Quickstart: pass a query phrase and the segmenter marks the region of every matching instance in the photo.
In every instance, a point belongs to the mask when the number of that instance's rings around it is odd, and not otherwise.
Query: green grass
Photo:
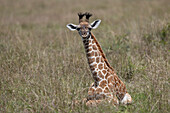
[[[113,112],[138,113],[166,113],[170,112],[169,88],[170,76],[170,13],[169,0],[105,0],[97,1],[88,0],[84,1],[76,0],[52,0],[48,1],[38,0],[18,0],[16,1],[4,0],[0,2],[0,87],[0,112],[74,112],[94,112],[98,113],[103,112],[109,113]],[[78,24],[78,18],[77,13],[80,11],[84,12],[88,11],[94,14],[90,20],[91,22],[96,19],[101,19],[102,21],[101,25],[95,30],[93,32],[101,45],[110,63],[114,68],[121,79],[126,84],[128,92],[129,92],[133,99],[132,105],[122,105],[115,107],[107,103],[94,108],[90,108],[82,104],[73,107],[72,105],[74,100],[79,100],[85,98],[87,95],[88,88],[93,81],[87,62],[82,42],[80,37],[77,32],[71,32],[66,28],[66,24],[71,23]]]

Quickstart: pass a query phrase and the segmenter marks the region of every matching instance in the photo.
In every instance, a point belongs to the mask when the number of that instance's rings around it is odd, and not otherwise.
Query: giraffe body
[[[125,84],[120,80],[114,71],[114,70],[110,65],[105,56],[100,46],[100,45],[93,34],[92,35],[91,29],[95,29],[99,25],[101,21],[99,20],[97,20],[90,24],[89,23],[88,19],[90,14],[89,13],[81,14],[80,12],[79,17],[79,25],[69,24],[67,26],[69,29],[74,30],[74,29],[78,30],[79,33],[82,38],[86,54],[88,62],[91,72],[93,76],[94,82],[90,87],[88,93],[87,99],[86,100],[86,104],[87,106],[96,105],[100,103],[105,100],[116,105],[120,103],[127,104],[132,102],[132,98],[131,97],[127,92]],[[82,18],[85,14],[86,16],[86,21],[83,21]]]

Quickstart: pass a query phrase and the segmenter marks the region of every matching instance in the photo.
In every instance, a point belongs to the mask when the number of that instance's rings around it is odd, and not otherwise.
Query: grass
[[[169,77],[170,73],[170,13],[169,0],[115,0],[108,0],[94,1],[88,0],[84,1],[76,0],[52,0],[48,1],[40,0],[18,0],[14,1],[6,0],[0,2],[0,89],[0,112],[86,112],[110,112],[159,113],[166,113],[170,112],[170,99],[169,85],[170,79]],[[81,99],[87,96],[88,88],[93,81],[87,62],[82,42],[78,33],[69,31],[66,27],[66,24],[71,23],[78,24],[78,18],[77,13],[80,11],[84,12],[88,11],[94,14],[90,20],[101,19],[102,21],[101,25],[95,30],[93,32],[101,45],[110,63],[114,67],[122,81],[124,81],[127,87],[128,92],[130,93],[133,99],[133,104],[128,106],[122,105],[116,108],[109,104],[101,105],[93,108],[89,108],[82,104],[73,108],[72,105],[73,100]]]

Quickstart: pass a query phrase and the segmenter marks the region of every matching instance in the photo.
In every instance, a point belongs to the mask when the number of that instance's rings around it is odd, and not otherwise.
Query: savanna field
[[[170,0],[92,0],[14,0],[0,0],[0,112],[4,113],[35,112],[47,112],[66,113],[70,112],[75,113],[104,113],[118,112],[133,113],[170,113],[170,25]],[[72,32],[65,27],[69,23],[78,24],[77,12],[91,12],[93,15],[89,22],[92,22],[97,19],[101,19],[102,21],[99,27],[92,31],[99,42],[108,60],[115,70],[119,77],[126,85],[127,89],[133,100],[132,105],[119,105],[117,108],[107,102],[96,107],[88,107],[83,104],[73,106],[73,101],[82,99],[86,97],[89,86],[93,81],[91,73],[88,66],[84,48],[81,38],[77,32]]]

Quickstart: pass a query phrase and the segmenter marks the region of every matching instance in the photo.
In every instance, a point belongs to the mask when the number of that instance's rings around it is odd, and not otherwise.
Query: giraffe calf
[[[86,54],[86,55],[90,69],[93,76],[94,82],[90,87],[89,89],[87,98],[83,101],[85,102],[87,106],[95,106],[103,102],[103,101],[107,101],[111,103],[113,103],[113,105],[118,105],[119,103],[126,104],[132,103],[132,99],[130,95],[127,92],[125,84],[120,80],[114,70],[109,63],[100,45],[95,37],[91,31],[92,29],[96,29],[99,25],[101,21],[102,20],[95,20],[94,22],[90,23],[89,22],[89,18],[93,15],[89,13],[83,13],[85,14],[79,13],[78,12],[79,20],[79,25],[72,24],[68,24],[67,26],[70,30],[74,31],[77,30],[82,39],[84,46]],[[83,18],[85,15],[86,19],[84,21]]]

